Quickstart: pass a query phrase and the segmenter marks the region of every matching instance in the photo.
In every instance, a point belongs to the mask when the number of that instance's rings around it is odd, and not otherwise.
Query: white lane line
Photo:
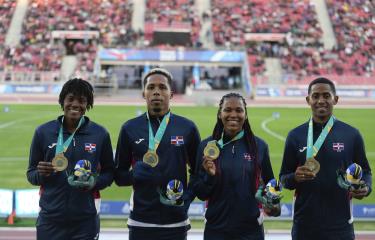
[[[276,138],[281,141],[285,142],[286,138],[285,137],[274,132],[269,129],[268,130],[267,124],[270,122],[275,120],[275,118],[273,117],[269,117],[271,118],[268,118],[262,121],[261,126],[263,130],[272,136]]]
[[[24,118],[8,122],[1,124],[0,125],[0,129],[5,128],[6,128],[15,124],[18,123],[34,120],[44,118],[50,115],[52,115],[52,113],[48,113],[50,114],[41,115],[34,117],[28,118]],[[54,113],[53,115],[55,115]]]
[[[21,121],[19,120],[16,120],[2,124],[0,124],[0,129],[9,127],[10,126],[19,122]]]

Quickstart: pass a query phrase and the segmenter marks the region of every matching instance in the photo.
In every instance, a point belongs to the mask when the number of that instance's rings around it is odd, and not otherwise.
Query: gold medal
[[[315,174],[317,174],[319,172],[320,168],[320,163],[312,157],[313,158],[308,158],[305,163],[305,167],[306,166]]]
[[[52,160],[52,166],[55,167],[56,171],[62,171],[66,169],[68,165],[68,160],[64,155],[63,153],[58,153]]]
[[[214,139],[213,141],[209,141],[204,149],[204,156],[207,156],[213,159],[217,159],[218,158],[220,154],[220,150],[216,144],[216,142]]]
[[[156,152],[152,151],[147,151],[145,155],[144,153],[143,159],[143,163],[144,162],[152,167],[156,167],[159,161],[158,154],[157,156]]]

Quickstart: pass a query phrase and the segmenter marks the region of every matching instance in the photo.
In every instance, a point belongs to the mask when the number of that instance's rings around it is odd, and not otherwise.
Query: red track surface
[[[13,228],[15,229],[7,228],[0,228],[0,240],[34,240],[36,239],[35,230],[34,228]],[[104,236],[108,236],[111,234],[117,234],[118,237],[120,234],[124,236],[124,240],[127,235],[127,232],[122,229],[120,230],[104,230],[105,234],[102,234],[103,238],[99,238],[105,240],[109,240],[109,238]],[[356,234],[356,240],[374,240],[375,238],[375,234],[374,232],[370,232],[368,233],[364,233]],[[273,231],[273,233],[268,235],[268,237],[266,234],[266,239],[285,239],[285,234],[283,233],[277,234],[276,232],[278,231]],[[196,231],[190,233],[195,236],[195,238],[199,237],[201,235],[203,240],[203,233],[200,233]]]

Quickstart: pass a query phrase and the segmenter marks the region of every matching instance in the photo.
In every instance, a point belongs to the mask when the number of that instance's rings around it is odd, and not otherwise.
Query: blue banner
[[[256,92],[256,96],[260,96],[273,97],[277,97],[281,96],[281,90],[279,88],[265,87],[257,87]]]
[[[13,210],[13,190],[4,189],[0,189],[0,217],[5,217],[11,214]]]
[[[61,91],[62,87],[60,84],[44,84],[40,85],[26,84],[6,84],[0,86],[0,93],[4,93],[8,94],[13,93],[21,93],[30,94],[34,93],[38,94],[51,93],[57,94]]]
[[[15,206],[16,216],[23,217],[36,217],[38,214],[40,209],[39,204],[39,189],[27,189],[23,190],[15,190]]]
[[[101,204],[100,211],[100,215],[102,216],[115,217],[128,216],[130,213],[130,205],[128,201],[102,201]],[[190,206],[188,213],[190,217],[202,218],[204,215],[205,210],[205,206],[204,202],[192,202]]]
[[[244,52],[234,51],[199,51],[187,50],[189,51],[181,50],[163,50],[149,49],[145,50],[125,49],[103,49],[99,51],[99,57],[101,61],[169,61],[174,62],[178,61],[185,62],[205,62],[242,63],[246,55]]]
[[[101,210],[100,211],[101,216],[116,217],[127,217],[130,212],[130,206],[128,201],[102,201]],[[375,204],[357,204],[353,206],[353,212],[354,218],[359,218],[369,220],[375,220]],[[190,206],[188,213],[189,217],[194,218],[204,218],[205,208],[205,202],[193,202]],[[284,203],[286,204],[281,204],[281,213],[280,217],[276,218],[271,218],[276,220],[279,219],[286,219],[290,220],[293,216],[292,204],[288,203]]]
[[[14,208],[17,216],[20,217],[37,217],[39,212],[39,189],[10,190],[6,189],[0,189],[0,216],[8,216]],[[107,218],[120,218],[129,216],[130,212],[130,203],[127,201],[112,201],[102,200],[100,210],[100,216]],[[375,221],[375,204],[355,204],[353,207],[353,213],[354,219],[359,219]],[[197,201],[191,203],[188,213],[189,217],[203,220],[205,212],[205,202]],[[281,203],[281,216],[277,218],[269,218],[274,220],[283,219],[290,220],[293,216],[292,204],[288,203]],[[14,199],[13,198],[13,192],[15,192]]]
[[[375,205],[373,204],[357,204],[353,205],[353,213],[354,219],[358,218],[362,219],[371,220],[375,220]],[[293,217],[292,212],[293,214],[292,208],[292,204],[281,204],[281,214],[279,218],[285,218],[289,219]]]
[[[256,96],[269,97],[304,97],[308,95],[307,91],[307,87],[303,86],[297,87],[299,86],[285,87],[287,86],[273,87],[264,86],[260,86],[256,88]],[[374,90],[364,89],[354,89],[356,88],[350,89],[337,87],[336,89],[337,95],[341,97],[352,98],[374,98],[375,96],[373,93]]]

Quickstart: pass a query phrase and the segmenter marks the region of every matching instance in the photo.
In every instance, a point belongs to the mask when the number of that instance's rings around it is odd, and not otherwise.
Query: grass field
[[[0,174],[0,188],[14,189],[35,188],[28,183],[25,174],[28,162],[28,154],[31,141],[35,128],[39,125],[54,118],[62,113],[58,105],[16,105],[7,105],[9,111],[3,111],[4,105],[0,105]],[[286,137],[288,131],[306,121],[310,115],[310,110],[307,108],[253,108],[247,109],[251,125],[255,134],[264,139],[269,145],[272,164],[275,176],[279,174],[284,143],[282,139]],[[375,169],[375,131],[372,126],[375,116],[375,111],[371,109],[335,109],[335,116],[360,130],[365,140],[368,159],[373,170]],[[96,122],[105,126],[111,134],[113,149],[116,145],[119,129],[123,122],[136,116],[137,112],[146,110],[142,107],[122,106],[96,106],[87,115]],[[207,137],[211,132],[215,123],[217,107],[173,107],[173,112],[188,117],[196,123],[203,139]],[[103,199],[112,200],[129,200],[131,187],[123,188],[113,185],[102,192]],[[293,192],[285,190],[283,202],[291,202]],[[375,203],[375,194],[373,194],[361,201],[361,203]],[[271,118],[274,112],[280,113],[280,118],[276,119]]]

